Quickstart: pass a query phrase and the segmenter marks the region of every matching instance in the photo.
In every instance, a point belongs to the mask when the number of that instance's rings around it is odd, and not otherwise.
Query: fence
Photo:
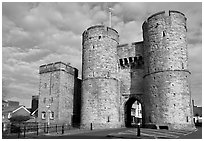
[[[2,132],[3,134],[3,139],[6,136],[12,135],[16,135],[17,138],[24,137],[26,137],[26,135],[33,136],[38,136],[43,134],[52,133],[64,134],[64,131],[73,129],[73,127],[71,125],[67,124],[52,124],[48,126],[48,124],[47,123],[41,124],[36,122],[32,122],[32,123],[10,124],[9,124],[5,127],[4,127]]]

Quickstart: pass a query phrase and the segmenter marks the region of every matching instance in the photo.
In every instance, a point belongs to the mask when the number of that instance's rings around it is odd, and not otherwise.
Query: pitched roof
[[[29,113],[31,112],[26,108],[24,107],[26,106],[21,105],[23,106],[21,106],[13,111],[11,112],[14,113],[20,109],[22,108],[26,110],[24,111],[27,111]]]
[[[18,106],[14,106],[6,107],[2,112],[2,113],[6,113],[10,112],[14,113],[20,109],[22,108],[25,109],[25,112],[26,110],[29,114],[31,112],[24,107],[26,106],[20,105]]]

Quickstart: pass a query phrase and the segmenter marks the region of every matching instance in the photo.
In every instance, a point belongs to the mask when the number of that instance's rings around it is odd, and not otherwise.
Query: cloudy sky
[[[189,69],[192,73],[191,78],[191,85],[192,97],[197,105],[201,106],[202,84],[202,8],[202,3],[106,3],[26,3],[3,3],[2,5],[2,65],[3,93],[7,99],[20,101],[20,103],[28,107],[31,105],[31,96],[39,94],[39,73],[38,75],[39,66],[45,64],[58,61],[69,62],[81,72],[81,60],[82,56],[81,35],[85,29],[93,25],[100,24],[102,23],[108,25],[108,18],[107,7],[112,7],[113,9],[112,26],[119,32],[120,38],[120,43],[128,43],[143,40],[142,35],[142,24],[147,17],[157,12],[165,10],[178,10],[184,13],[187,17],[188,37],[189,65]]]

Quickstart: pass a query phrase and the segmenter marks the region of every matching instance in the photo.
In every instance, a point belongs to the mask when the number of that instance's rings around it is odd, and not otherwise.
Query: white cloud
[[[142,23],[150,15],[162,10],[178,10],[184,13],[187,17],[189,49],[189,57],[190,69],[192,73],[192,92],[196,100],[200,99],[201,95],[200,83],[202,82],[200,78],[202,62],[201,59],[201,41],[202,34],[201,30],[202,26],[201,15],[201,3],[4,3],[2,5],[2,69],[3,75],[2,77],[8,81],[10,96],[14,95],[21,98],[24,96],[27,98],[38,93],[38,85],[39,79],[38,70],[40,65],[58,61],[69,62],[81,72],[81,61],[82,56],[81,45],[82,38],[81,34],[89,27],[96,24],[100,24],[103,22],[106,26],[108,23],[108,7],[113,7],[112,23],[113,27],[119,32],[121,43],[133,42],[142,40]]]

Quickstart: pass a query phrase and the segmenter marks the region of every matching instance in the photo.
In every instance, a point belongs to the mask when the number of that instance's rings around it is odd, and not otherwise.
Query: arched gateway
[[[136,101],[137,102],[141,104],[142,111],[141,115],[142,113],[142,118],[139,122],[138,120],[134,121],[135,123],[136,124],[140,122],[140,125],[141,123],[143,127],[145,124],[145,112],[144,103],[142,97],[142,95],[135,94],[131,94],[133,95],[130,95],[128,99],[125,101],[124,106],[124,117],[125,127],[130,127],[134,126],[130,123],[132,123],[132,117],[134,117],[139,114],[135,113],[138,112],[139,109],[137,109],[138,107],[135,109],[134,110],[133,105]],[[132,110],[134,111],[131,111]]]

